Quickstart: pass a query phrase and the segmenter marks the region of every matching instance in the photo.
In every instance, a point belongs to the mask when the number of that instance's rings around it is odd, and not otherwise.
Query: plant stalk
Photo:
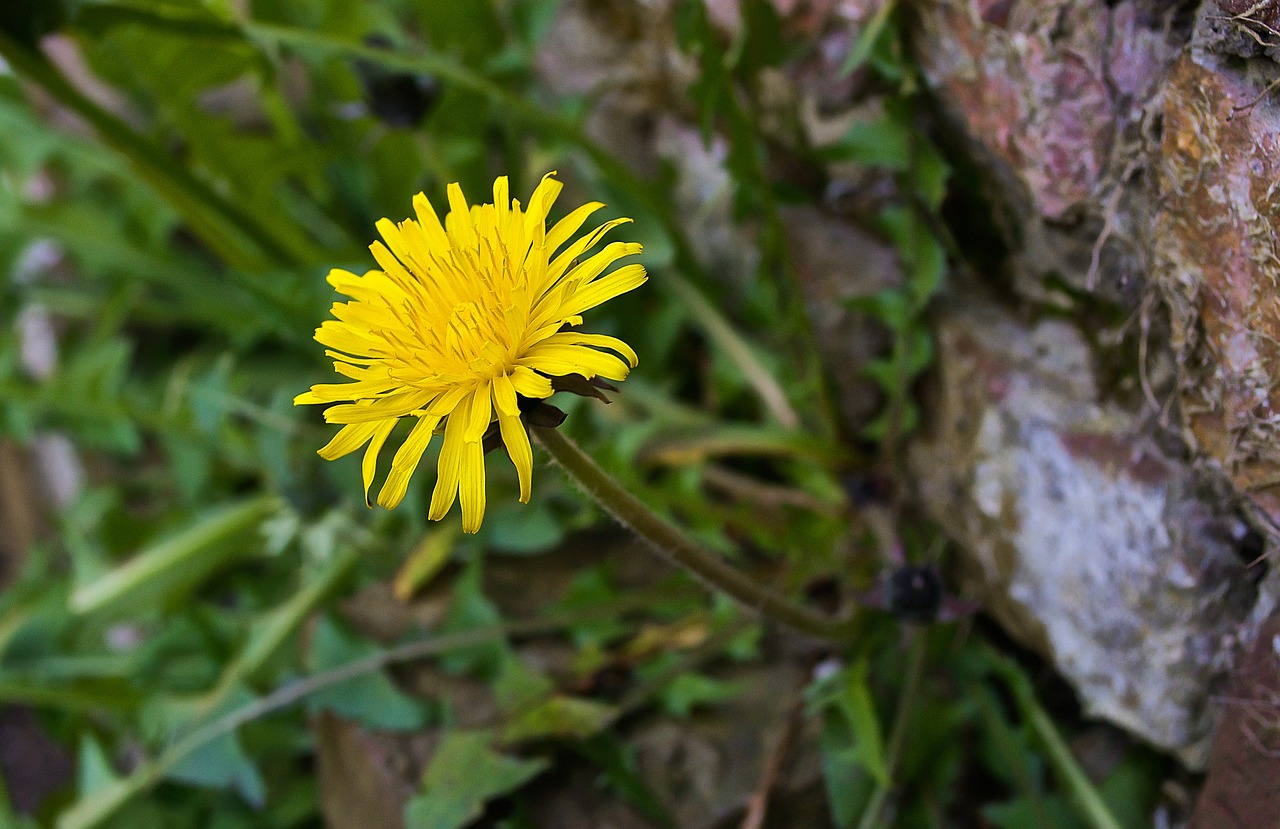
[[[644,539],[658,554],[687,571],[707,587],[727,595],[747,609],[774,621],[820,639],[838,642],[848,642],[859,627],[860,617],[856,615],[845,619],[836,619],[798,604],[774,592],[725,562],[717,555],[694,542],[678,529],[654,513],[599,466],[570,439],[555,429],[532,427],[534,437],[577,485],[618,521]]]
[[[1103,800],[1097,789],[1082,769],[1052,721],[1033,696],[1023,693],[1023,689],[1015,688],[1028,723],[1044,747],[1053,767],[1070,793],[1081,813],[1095,829],[1122,829],[1121,825]]]
[[[1020,712],[1048,755],[1049,763],[1061,784],[1066,790],[1079,813],[1093,829],[1123,829],[1122,825],[1104,801],[1100,793],[1078,762],[1052,720],[1039,703],[1029,681],[1019,668],[1007,657],[995,657],[993,665],[1012,693]]]
[[[927,644],[926,631],[912,628],[909,632],[912,639],[908,664],[904,681],[899,697],[897,710],[885,754],[886,783],[878,783],[858,825],[858,829],[873,829],[879,822],[885,803],[888,798],[901,757],[923,676]]]
[[[174,741],[154,759],[141,764],[128,775],[82,797],[60,815],[56,823],[57,829],[94,829],[114,815],[131,800],[162,780],[174,768],[196,751],[217,738],[233,733],[245,724],[287,708],[322,690],[394,665],[415,661],[511,636],[529,636],[550,633],[575,623],[616,619],[618,614],[642,608],[652,603],[653,595],[637,594],[593,610],[512,622],[405,643],[388,649],[282,685],[271,693],[219,717]]]

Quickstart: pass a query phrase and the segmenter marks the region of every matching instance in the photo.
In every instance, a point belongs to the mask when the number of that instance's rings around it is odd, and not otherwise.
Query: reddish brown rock
[[[1280,612],[1263,624],[1251,646],[1241,657],[1226,695],[1222,699],[1222,717],[1213,740],[1209,774],[1191,824],[1191,829],[1272,829],[1280,825],[1280,715]]]
[[[1037,353],[1026,344],[1049,333],[973,307],[944,315],[940,336],[942,397],[931,440],[917,452],[923,497],[966,550],[966,580],[1014,634],[1043,649],[1080,692],[1086,707],[1131,729],[1197,763],[1216,709],[1213,687],[1232,658],[1236,636],[1249,636],[1250,575],[1231,563],[1231,545],[1221,543],[1235,493],[1200,489],[1209,476],[1192,470],[1205,457],[1274,521],[1280,520],[1280,368],[1280,186],[1280,105],[1275,101],[1276,53],[1268,22],[1280,4],[1226,0],[1194,6],[1133,0],[1118,3],[1009,0],[938,0],[920,5],[915,48],[958,145],[977,165],[1011,253],[1005,266],[1023,298],[1052,300],[1047,276],[1124,301],[1124,280],[1137,319],[1137,297],[1158,296],[1171,308],[1171,336],[1153,336],[1139,374],[1152,406],[1146,412],[1116,405],[1110,390],[1094,385],[1086,365],[1102,352],[1070,336]],[[1196,461],[1190,465],[1153,447],[1157,414],[1161,423],[1181,424]],[[1070,582],[1097,586],[1072,593]],[[1082,366],[1062,365],[1073,352]]]
[[[1210,54],[1194,52],[1178,61],[1166,88],[1158,184],[1161,207],[1155,222],[1156,279],[1172,310],[1174,345],[1181,361],[1181,398],[1191,436],[1201,451],[1222,465],[1239,489],[1246,492],[1273,519],[1280,518],[1280,404],[1280,338],[1280,265],[1276,241],[1280,220],[1280,106],[1264,98],[1265,82]]]
[[[1024,187],[1037,214],[1049,220],[1061,220],[1096,197],[1110,163],[1116,135],[1140,115],[1136,107],[1149,96],[1162,71],[1169,51],[1162,33],[1142,16],[1135,2],[1122,2],[1111,8],[1102,3],[955,0],[936,4],[922,16],[925,26],[921,56],[926,73],[944,103],[965,127],[965,132]]]
[[[1132,187],[1145,162],[1149,107],[1178,48],[1172,4],[1127,0],[1120,3],[1012,0],[938,0],[920,5],[913,42],[921,67],[949,126],[940,136],[953,152],[970,156],[982,173],[985,193],[996,209],[995,218],[1010,248],[1009,275],[1021,294],[1042,301],[1052,292],[1044,284],[1049,277],[1134,303],[1145,267],[1138,242],[1144,223],[1142,190]]]

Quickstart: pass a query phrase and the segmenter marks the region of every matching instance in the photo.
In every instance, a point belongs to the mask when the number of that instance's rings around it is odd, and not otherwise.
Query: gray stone
[[[958,542],[961,586],[1018,639],[1045,654],[1077,690],[1087,713],[1113,721],[1195,767],[1202,765],[1212,724],[1210,697],[1227,666],[1237,631],[1255,601],[1251,579],[1233,544],[1239,528],[1218,515],[1224,490],[1212,477],[1164,455],[1141,416],[1103,398],[1093,374],[1090,346],[1074,327],[1056,319],[1029,326],[970,292],[962,302],[946,303],[938,324],[939,368],[929,434],[911,449],[910,464],[921,504]]]

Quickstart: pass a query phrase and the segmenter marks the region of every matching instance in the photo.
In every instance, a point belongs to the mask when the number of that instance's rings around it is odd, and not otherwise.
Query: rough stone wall
[[[989,194],[1012,245],[1009,274],[1020,293],[1035,299],[1049,299],[1045,279],[1055,276],[1078,288],[1101,291],[1107,298],[1133,301],[1140,287],[1145,267],[1138,242],[1144,221],[1132,205],[1144,197],[1130,186],[1140,169],[1150,137],[1151,102],[1158,97],[1163,75],[1178,52],[1174,4],[1081,2],[1073,0],[941,0],[917,5],[917,54],[929,85],[948,118],[961,152],[969,153],[987,176]]]
[[[923,505],[952,529],[962,549],[962,581],[1015,636],[1045,652],[1076,687],[1086,708],[1175,753],[1194,768],[1205,764],[1228,670],[1241,645],[1248,647],[1274,603],[1274,588],[1256,588],[1266,564],[1247,565],[1259,538],[1240,516],[1269,536],[1280,513],[1280,438],[1275,427],[1280,291],[1276,239],[1280,190],[1280,106],[1269,84],[1280,72],[1270,59],[1268,5],[1243,22],[1232,3],[1076,2],[1013,0],[936,0],[915,5],[915,48],[946,125],[944,137],[976,166],[1009,253],[1002,280],[1016,289],[998,305],[959,283],[939,311],[940,360],[932,429],[912,454]],[[1130,394],[1098,370],[1112,344],[1140,329],[1141,361],[1122,382],[1140,382],[1145,395]],[[1055,296],[1054,280],[1115,306],[1129,318],[1111,329],[1084,323],[1078,298]],[[1078,326],[1033,320],[1046,306],[1075,312]]]
[[[1179,395],[1194,442],[1203,453],[1214,459],[1272,520],[1280,518],[1280,398],[1277,391],[1280,350],[1280,261],[1277,257],[1277,234],[1280,230],[1280,104],[1267,92],[1271,80],[1280,76],[1280,67],[1267,60],[1242,62],[1219,17],[1207,11],[1200,18],[1190,48],[1177,61],[1167,83],[1163,109],[1163,135],[1156,170],[1156,187],[1162,205],[1155,218],[1153,280],[1172,310],[1174,347],[1180,361]]]

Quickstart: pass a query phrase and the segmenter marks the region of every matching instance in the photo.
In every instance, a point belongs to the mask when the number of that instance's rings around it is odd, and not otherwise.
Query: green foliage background
[[[322,276],[333,265],[364,272],[376,219],[403,217],[419,189],[438,199],[451,180],[482,201],[495,175],[511,175],[513,193],[526,194],[546,170],[559,168],[575,197],[607,200],[612,214],[633,216],[653,283],[593,314],[593,328],[623,336],[643,360],[612,407],[572,398],[566,428],[643,498],[712,548],[766,573],[785,569],[784,588],[835,577],[846,591],[869,589],[882,566],[871,542],[851,530],[845,475],[895,465],[898,446],[920,420],[912,389],[933,358],[925,312],[947,269],[935,215],[946,194],[947,166],[915,123],[919,94],[898,40],[898,11],[888,2],[857,39],[844,69],[872,72],[892,92],[882,120],[856,128],[835,148],[788,147],[817,167],[840,160],[892,175],[907,198],[870,218],[900,250],[907,282],[860,305],[890,331],[891,349],[863,369],[885,392],[882,413],[853,435],[835,417],[788,258],[778,204],[815,200],[770,173],[770,146],[759,132],[760,72],[803,54],[810,45],[786,39],[769,3],[747,0],[740,39],[725,43],[696,0],[677,3],[676,43],[701,70],[685,101],[705,137],[726,139],[737,215],[757,229],[761,267],[731,304],[698,261],[671,196],[675,170],[642,179],[582,132],[593,99],[557,97],[537,84],[531,61],[559,6],[557,0],[440,2],[328,0],[21,0],[0,11],[0,208],[0,433],[23,446],[46,433],[66,434],[85,459],[89,480],[0,597],[0,702],[34,706],[45,729],[73,753],[76,778],[28,816],[0,796],[0,826],[293,828],[320,825],[312,720],[327,710],[372,729],[443,734],[404,820],[416,828],[533,825],[519,803],[558,763],[589,762],[609,791],[656,825],[672,825],[668,809],[633,769],[625,724],[647,712],[691,718],[742,691],[710,666],[780,658],[762,644],[760,625],[678,577],[664,577],[640,596],[618,589],[608,562],[586,567],[533,618],[506,618],[484,589],[483,572],[518,557],[555,557],[562,541],[601,523],[601,514],[542,466],[530,506],[515,504],[515,476],[501,457],[490,456],[490,511],[478,538],[424,522],[431,456],[398,511],[364,508],[355,459],[325,464],[314,453],[332,431],[290,399],[331,372],[311,336],[333,298]],[[834,825],[925,827],[965,812],[1000,827],[1146,826],[1163,763],[1135,747],[1103,782],[1072,778],[1073,763],[1020,668],[967,626],[904,627],[888,614],[868,614],[861,639],[836,649],[805,693],[807,716],[819,722],[829,810]],[[636,662],[636,687],[621,701],[594,697],[524,663],[511,635],[563,635],[580,651],[580,680],[614,659],[645,623],[691,623],[711,631],[701,650],[662,645]],[[379,644],[360,634],[340,610],[343,599],[390,580],[405,590],[447,584],[449,608],[439,625]],[[406,694],[386,668],[424,658],[491,685],[501,717],[483,729],[458,728],[445,701]],[[703,475],[717,462],[801,497],[780,512],[707,495]],[[51,377],[34,377],[21,366],[20,317],[40,307],[57,323],[59,358]],[[71,38],[113,103],[85,96],[36,47],[50,32]],[[944,540],[931,528],[902,530],[909,557],[934,561]],[[425,95],[423,120],[408,127],[415,101],[388,100],[385,82],[400,74]],[[36,267],[51,244],[55,267]]]

